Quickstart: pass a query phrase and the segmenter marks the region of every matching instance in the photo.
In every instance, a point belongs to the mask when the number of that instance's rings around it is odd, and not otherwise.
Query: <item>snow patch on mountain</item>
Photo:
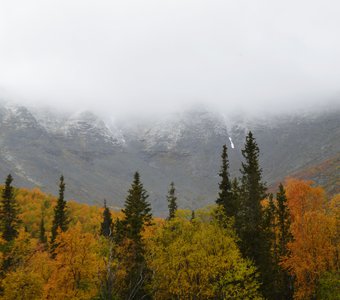
[[[230,145],[231,143],[231,148],[234,149],[235,147],[231,137],[229,137]]]
[[[21,106],[11,105],[7,105],[2,108],[2,125],[13,128],[18,129],[16,130],[31,128],[37,128],[41,127],[35,118],[27,108]]]

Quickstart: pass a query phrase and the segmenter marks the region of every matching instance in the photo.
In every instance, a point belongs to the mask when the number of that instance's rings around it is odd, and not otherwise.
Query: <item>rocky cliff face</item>
[[[288,175],[300,172],[337,155],[340,150],[340,112],[336,111],[317,114],[288,116],[270,119],[245,119],[244,116],[232,117],[204,109],[193,109],[169,116],[127,123],[110,121],[106,122],[91,112],[80,112],[73,114],[60,114],[47,110],[36,110],[20,106],[10,106],[0,105],[0,175],[4,178],[8,173],[12,173],[18,185],[31,187],[37,185],[47,192],[56,193],[59,174],[64,174],[67,184],[67,197],[90,203],[101,203],[104,197],[113,205],[118,207],[122,205],[134,171],[140,171],[145,187],[150,192],[150,199],[157,214],[167,209],[165,198],[169,182],[175,181],[182,207],[194,208],[215,200],[217,189],[221,147],[224,143],[228,144],[231,172],[232,176],[238,176],[241,158],[241,151],[247,131],[253,130],[262,154],[260,158],[265,180],[271,185]],[[314,177],[322,183],[326,178]]]

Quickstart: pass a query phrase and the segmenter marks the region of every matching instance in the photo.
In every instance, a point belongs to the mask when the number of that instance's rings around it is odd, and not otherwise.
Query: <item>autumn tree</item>
[[[6,179],[4,187],[2,191],[2,196],[0,209],[1,231],[3,239],[9,242],[13,240],[18,234],[18,226],[19,222],[18,215],[18,209],[16,201],[14,195],[13,186],[12,188],[13,177],[9,174]]]
[[[229,176],[229,163],[227,151],[227,146],[223,144],[223,148],[221,157],[222,161],[221,168],[219,174],[221,180],[219,184],[219,192],[218,197],[216,201],[216,204],[220,205],[224,208],[226,215],[230,217],[235,216],[236,212],[236,209],[233,197],[231,190],[231,184]]]
[[[9,273],[3,281],[3,288],[4,286],[3,297],[0,299],[13,300],[35,300],[42,299],[43,289],[43,281],[39,275],[31,271],[21,268],[17,270]]]
[[[57,204],[54,210],[54,218],[53,220],[51,234],[52,232],[51,239],[51,244],[52,252],[55,247],[56,247],[55,242],[56,238],[58,234],[58,230],[62,231],[60,232],[66,232],[69,221],[67,215],[67,204],[64,198],[65,187],[64,178],[63,176],[60,177],[59,192],[59,196],[57,202]]]
[[[17,238],[12,241],[12,246],[7,254],[6,260],[11,262],[7,269],[4,277],[1,283],[3,291],[3,295],[0,298],[5,300],[33,300],[44,299],[43,294],[43,286],[44,282],[42,277],[39,272],[36,272],[35,267],[36,269],[35,259],[33,265],[31,262],[32,258],[38,253],[36,246],[36,240],[31,237],[31,235],[22,228],[19,230]],[[44,269],[48,264],[48,260],[43,261]]]
[[[167,197],[168,207],[169,211],[169,215],[168,218],[169,220],[175,217],[175,214],[177,210],[177,202],[176,191],[174,183],[175,182],[171,182]]]
[[[106,237],[107,237],[111,236],[112,232],[112,224],[113,226],[112,218],[110,210],[107,206],[106,204],[106,200],[104,200],[104,204],[103,219],[101,226],[100,234]]]
[[[336,272],[339,268],[338,255],[339,251],[337,223],[337,218],[332,212],[333,209],[327,201],[324,190],[320,187],[313,187],[311,182],[294,179],[287,180],[286,189],[287,200],[291,216],[291,232],[294,239],[288,243],[287,248],[289,255],[283,259],[282,266],[294,276],[295,280],[294,291],[295,289],[294,298],[299,299],[307,299],[316,297],[317,289],[320,283],[320,278],[327,272]]]
[[[9,275],[6,273],[12,272],[24,265],[28,259],[34,251],[35,245],[35,241],[33,240],[28,232],[27,233],[23,227],[18,232],[18,236],[13,240],[2,245],[0,247],[4,249],[2,256],[2,264],[0,270],[0,278]]]
[[[219,225],[221,214],[217,214],[219,218],[215,219],[215,212],[205,212],[197,211],[195,219],[190,222],[190,211],[187,217],[177,217],[170,220],[163,227],[159,227],[155,235],[148,243],[147,259],[153,274],[151,288],[155,299],[261,299],[256,270],[249,260],[243,259],[235,241],[236,236],[231,226],[223,227]]]
[[[53,263],[53,269],[47,285],[46,296],[47,299],[92,299],[98,294],[99,279],[98,275],[102,267],[102,261],[98,255],[99,245],[92,234],[82,232],[81,224],[78,222],[76,225],[65,232],[61,232],[56,238],[56,245],[55,252],[56,256]]]

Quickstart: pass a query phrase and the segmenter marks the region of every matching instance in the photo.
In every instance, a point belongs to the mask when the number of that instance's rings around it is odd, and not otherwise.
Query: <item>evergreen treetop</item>
[[[151,225],[152,217],[150,204],[147,201],[148,195],[142,184],[140,180],[140,176],[137,171],[134,175],[134,179],[125,202],[125,207],[122,211],[125,216],[123,222],[124,230],[126,234],[126,237],[138,243],[141,242],[141,234],[143,230],[145,225]]]
[[[254,261],[262,276],[264,294],[269,297],[272,291],[270,273],[271,266],[270,247],[271,242],[268,233],[268,228],[266,228],[266,223],[264,211],[260,202],[266,197],[266,187],[262,179],[262,171],[259,164],[259,148],[252,133],[253,132],[249,132],[246,138],[245,146],[242,152],[244,159],[242,163],[241,173],[240,200],[240,207],[236,224],[237,232],[240,238],[240,249],[244,256]]]
[[[62,176],[60,177],[59,190],[59,196],[57,202],[57,204],[54,210],[54,218],[53,220],[51,233],[52,233],[51,237],[51,241],[52,245],[54,243],[58,233],[58,229],[59,229],[63,232],[67,230],[68,225],[69,221],[67,215],[67,204],[65,200],[64,199],[65,186],[64,177]]]
[[[177,202],[176,191],[175,187],[174,182],[171,182],[167,197],[169,212],[169,216],[168,218],[169,220],[174,218],[178,207],[177,206]]]
[[[255,230],[259,230],[262,222],[262,215],[261,202],[266,196],[266,187],[262,180],[262,170],[259,164],[259,148],[251,131],[250,131],[246,138],[245,148],[242,150],[242,154],[245,160],[242,164],[240,171],[242,175],[241,182],[242,204],[243,214],[246,219],[249,219],[249,225]]]
[[[103,220],[101,224],[101,229],[100,234],[106,237],[108,237],[112,235],[112,218],[110,210],[107,206],[106,201],[104,198],[104,207],[103,216]]]
[[[3,188],[2,195],[0,210],[1,224],[1,230],[3,239],[7,241],[11,241],[18,236],[18,225],[20,222],[18,218],[18,210],[14,195],[13,187],[12,186],[13,178],[10,173],[6,179],[5,183],[5,187]]]
[[[219,193],[218,198],[216,201],[217,204],[222,206],[223,207],[226,214],[226,215],[230,217],[235,215],[236,213],[235,205],[233,197],[231,190],[231,182],[229,176],[229,163],[226,144],[224,144],[223,147],[221,158],[222,158],[222,163],[219,175],[221,177],[221,181],[219,184]]]

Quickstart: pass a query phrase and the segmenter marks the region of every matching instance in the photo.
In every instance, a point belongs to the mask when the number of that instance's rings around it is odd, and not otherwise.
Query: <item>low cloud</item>
[[[114,115],[125,114],[129,112],[154,113],[174,110],[195,103],[203,103],[225,111],[240,110],[255,112],[284,111],[316,106],[323,101],[330,105],[339,104],[340,88],[340,20],[338,16],[340,2],[333,0],[316,1],[228,0],[221,1],[181,0],[144,0],[90,1],[86,0],[64,1],[15,1],[2,1],[0,9],[0,97],[35,104],[43,104],[74,109],[79,108],[88,108]]]

